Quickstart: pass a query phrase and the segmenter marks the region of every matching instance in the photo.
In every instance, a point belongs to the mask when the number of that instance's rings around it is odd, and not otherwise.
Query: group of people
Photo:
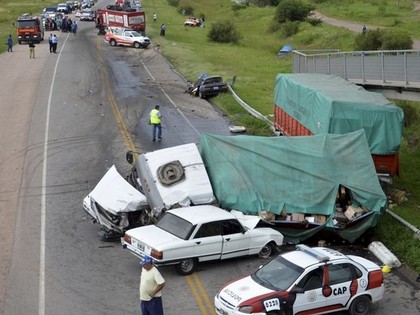
[[[57,51],[58,37],[54,34],[50,34],[49,39],[49,47],[50,53],[57,53]]]

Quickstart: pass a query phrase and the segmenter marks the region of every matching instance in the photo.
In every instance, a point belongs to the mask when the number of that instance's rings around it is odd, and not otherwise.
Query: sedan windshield
[[[305,270],[280,256],[278,257],[265,265],[260,269],[252,275],[252,279],[259,284],[273,290],[285,290],[289,288]]]
[[[156,226],[180,238],[181,239],[185,240],[189,237],[194,226],[189,222],[184,219],[177,216],[171,213],[166,212],[157,223]]]

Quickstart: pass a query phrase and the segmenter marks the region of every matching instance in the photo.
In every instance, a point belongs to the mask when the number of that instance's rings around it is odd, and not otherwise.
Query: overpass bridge
[[[420,102],[420,50],[403,50],[363,51],[341,52],[337,50],[307,50],[303,51],[293,51],[293,56],[292,73],[323,73],[337,75],[357,84],[363,86],[366,90],[383,93],[384,97],[395,99],[410,100]]]

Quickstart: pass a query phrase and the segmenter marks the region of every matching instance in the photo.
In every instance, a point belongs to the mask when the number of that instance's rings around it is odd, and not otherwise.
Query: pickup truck
[[[129,29],[113,28],[109,28],[105,35],[105,41],[108,42],[112,46],[127,46],[137,48],[146,48],[150,45],[151,41],[148,37],[142,35],[136,31]]]

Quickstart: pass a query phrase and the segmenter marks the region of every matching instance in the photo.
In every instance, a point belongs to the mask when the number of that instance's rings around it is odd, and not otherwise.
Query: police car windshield
[[[289,288],[304,271],[304,269],[296,265],[280,256],[265,265],[251,276],[253,280],[261,285],[273,290],[285,290]]]

